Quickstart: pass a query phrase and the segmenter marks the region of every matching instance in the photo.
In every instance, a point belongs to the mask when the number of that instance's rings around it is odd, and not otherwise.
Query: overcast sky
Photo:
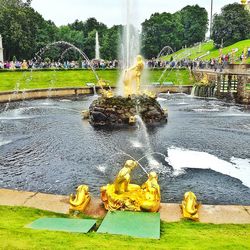
[[[74,22],[76,19],[85,21],[88,17],[95,17],[99,22],[103,22],[109,27],[115,24],[125,24],[125,0],[32,0],[32,7],[40,13],[45,19],[54,21],[57,26],[64,25]],[[159,12],[168,12],[173,13],[188,5],[192,5],[196,4],[206,8],[209,13],[210,9],[211,0],[137,0],[130,0],[136,4],[137,19],[135,25],[139,26],[144,20],[149,18],[152,13]],[[236,2],[240,2],[240,0],[213,0],[214,4],[214,12],[220,13],[220,8],[227,4]]]

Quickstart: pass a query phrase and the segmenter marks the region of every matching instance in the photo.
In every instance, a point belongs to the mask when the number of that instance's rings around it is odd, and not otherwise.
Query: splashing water
[[[149,136],[147,130],[147,128],[141,117],[138,115],[136,115],[136,119],[138,124],[138,129],[139,129],[144,140],[145,145],[147,152],[146,157],[148,162],[150,166],[150,167],[154,167],[159,168],[160,164],[161,165],[153,156],[153,151],[150,142]],[[137,135],[140,136],[140,133]],[[138,139],[140,139],[139,137]]]
[[[99,80],[99,78],[91,62],[86,54],[81,50],[72,44],[68,42],[62,41],[59,41],[48,44],[46,47],[43,48],[38,52],[36,54],[40,59],[41,57],[41,55],[47,50],[51,47],[54,46],[58,46],[60,45],[69,46],[67,47],[71,48],[76,51],[86,60],[94,74],[98,82]]]
[[[136,57],[140,52],[140,39],[139,30],[132,24],[136,23],[136,21],[138,18],[136,14],[135,15],[136,5],[134,0],[132,5],[132,0],[126,0],[126,24],[123,31],[123,40],[121,48],[121,51],[120,56],[121,54],[122,71],[123,71],[117,85],[117,94],[123,96],[124,96],[124,91],[123,82],[125,70],[126,69],[130,68],[134,63],[134,61]]]
[[[250,187],[250,159],[243,159],[231,157],[230,162],[220,159],[215,156],[205,152],[194,151],[182,148],[170,147],[168,150],[168,156],[166,159],[167,163],[172,166],[174,170],[174,175],[179,175],[185,173],[185,169],[189,168],[196,169],[210,169],[217,172],[236,178],[242,181],[245,186]]]

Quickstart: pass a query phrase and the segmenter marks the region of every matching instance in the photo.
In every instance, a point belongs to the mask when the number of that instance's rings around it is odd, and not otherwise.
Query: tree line
[[[12,60],[14,57],[20,60],[33,58],[36,52],[50,43],[57,41],[66,41],[71,43],[85,52],[91,60],[95,55],[95,35],[98,30],[99,36],[101,57],[108,60],[117,59],[121,42],[123,27],[122,25],[115,25],[109,29],[105,24],[99,22],[94,18],[90,18],[85,21],[76,20],[74,23],[57,27],[51,20],[46,20],[36,11],[31,6],[31,0],[26,1],[18,0],[0,0],[0,33],[3,37],[4,53],[5,60]],[[208,27],[208,14],[206,10],[197,5],[193,6],[187,6],[175,13],[156,13],[142,23],[141,37],[142,49],[142,54],[147,58],[156,57],[160,50],[165,46],[171,46],[175,51],[185,46],[190,46],[198,42],[204,41]],[[212,37],[218,45],[223,38],[224,45],[228,45],[242,39],[247,39],[250,35],[250,14],[240,4],[232,4],[224,7],[221,14],[214,16],[213,30]],[[54,47],[45,52],[43,56],[56,60],[60,58],[59,48]],[[69,59],[80,57],[73,51],[69,51],[67,55]]]

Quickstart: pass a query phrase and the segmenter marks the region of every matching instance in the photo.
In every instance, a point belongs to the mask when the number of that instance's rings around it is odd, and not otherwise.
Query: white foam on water
[[[187,103],[183,101],[184,102],[177,103],[177,105],[187,105],[189,103]]]
[[[174,174],[177,175],[184,173],[186,168],[205,169],[210,169],[215,171],[238,179],[242,181],[245,186],[250,187],[250,159],[244,159],[233,157],[231,157],[230,162],[220,159],[217,157],[208,153],[173,147],[168,148],[168,157],[165,158],[168,164],[172,166],[174,170]]]
[[[6,145],[12,143],[12,141],[10,140],[5,140],[7,141],[4,140],[2,141],[0,141],[0,147],[4,145]]]
[[[142,148],[143,147],[142,143],[139,143],[141,142],[134,140],[132,140],[130,141],[133,147],[138,148]]]
[[[200,109],[196,108],[198,109],[191,109],[195,112],[219,112],[221,111],[217,108],[207,109]]]
[[[250,113],[240,112],[242,113],[225,113],[219,114],[219,116],[230,117],[250,117]]]
[[[58,101],[62,102],[72,102],[72,100],[66,99],[62,99]]]
[[[167,99],[165,98],[157,97],[157,99],[156,99],[158,102],[163,101],[167,101]]]
[[[99,165],[98,167],[97,165],[97,168],[100,172],[105,173],[106,168],[107,167],[103,165]]]
[[[19,120],[30,119],[35,118],[35,116],[31,116],[29,117],[25,116],[13,117],[6,117],[2,116],[2,118],[0,115],[0,120]]]
[[[155,168],[159,168],[163,165],[157,161],[153,156],[149,156],[148,155],[147,160],[149,164],[149,166],[151,169]]]

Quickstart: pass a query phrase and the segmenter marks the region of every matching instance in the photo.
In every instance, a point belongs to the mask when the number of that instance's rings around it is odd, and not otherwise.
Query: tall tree
[[[195,43],[203,41],[205,38],[208,26],[208,14],[205,8],[201,8],[201,7],[197,5],[191,6],[189,5],[185,7],[179,12],[181,22],[183,26],[184,30],[183,31],[183,37],[182,41],[183,45],[191,46]]]
[[[172,47],[175,51],[185,45],[189,46],[197,42],[200,42],[204,40],[208,25],[208,14],[205,9],[196,5],[194,6],[187,6],[180,11],[173,14],[167,13],[156,13],[151,15],[150,19],[143,22],[142,25],[142,48],[144,55],[148,58],[156,57],[157,55],[163,47],[168,46]]]
[[[5,59],[10,60],[15,56],[19,59],[23,59],[32,58],[34,54],[42,45],[47,43],[55,39],[54,33],[56,29],[55,25],[51,22],[45,21],[41,15],[32,8],[30,6],[31,1],[11,0],[0,0],[0,32],[3,36],[3,45],[5,49],[4,52]]]
[[[218,47],[222,42],[226,46],[230,45],[238,41],[248,39],[250,38],[250,12],[245,9],[243,5],[235,3],[234,4],[230,4],[223,7],[221,14],[214,16],[212,31],[212,38]]]
[[[118,58],[121,41],[123,26],[121,25],[116,25],[105,31],[102,41],[101,54],[102,58],[108,59],[109,60],[113,60]]]
[[[169,13],[164,13],[160,14],[156,13],[151,15],[150,19],[143,22],[142,25],[142,50],[145,57],[149,58],[156,57],[157,55],[163,47],[168,46],[178,49],[181,47],[181,37],[183,32],[183,28],[178,18],[173,15]]]

